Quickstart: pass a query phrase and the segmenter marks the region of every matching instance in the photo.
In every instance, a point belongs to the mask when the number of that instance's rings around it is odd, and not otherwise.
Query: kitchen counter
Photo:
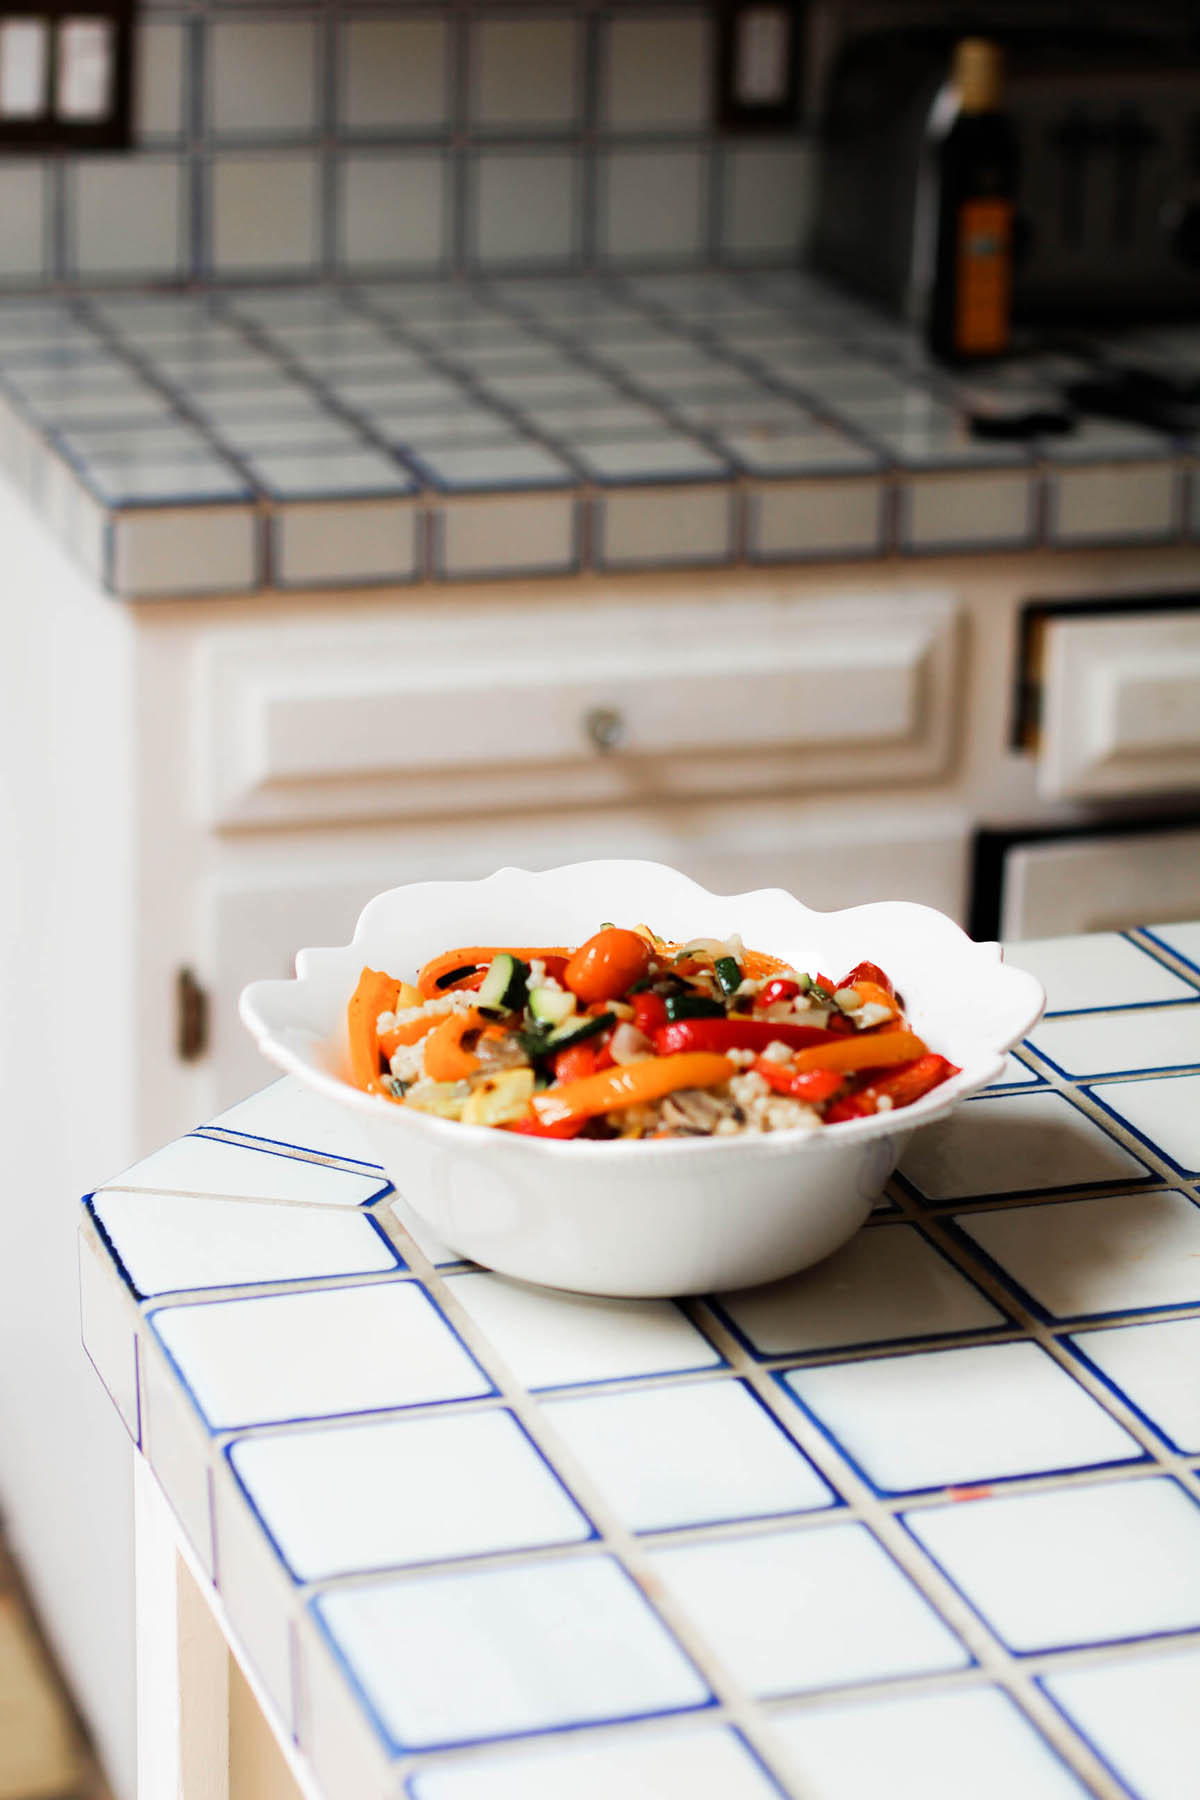
[[[1045,982],[1049,1010],[993,1088],[918,1135],[867,1227],[827,1264],[770,1288],[690,1302],[605,1302],[524,1288],[460,1262],[409,1214],[342,1121],[283,1080],[151,1156],[87,1198],[80,1227],[83,1342],[134,1442],[142,1489],[169,1502],[187,1568],[213,1607],[301,1783],[309,1795],[464,1800],[634,1794],[859,1800],[884,1790],[902,1800],[1184,1799],[1200,1756],[1200,1107],[1200,923],[1015,945],[1010,956]],[[142,1735],[163,1729],[159,1710],[145,1708]]]
[[[905,328],[812,276],[792,270],[632,277],[236,288],[195,295],[128,291],[0,301],[0,460],[92,578],[127,599],[470,580],[501,576],[844,560],[951,552],[1175,543],[1200,537],[1200,492],[1188,443],[1130,424],[1090,419],[1068,434],[1019,442],[974,437],[964,423],[964,387],[928,361]],[[1011,363],[982,380],[994,404],[1090,371],[1089,357],[1118,347],[1099,341],[1089,349]],[[1118,346],[1161,369],[1200,361],[1200,329],[1165,327],[1127,335]]]

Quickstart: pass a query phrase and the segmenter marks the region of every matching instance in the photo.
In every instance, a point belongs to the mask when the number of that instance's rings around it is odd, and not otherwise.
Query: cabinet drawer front
[[[1047,797],[1080,799],[1200,789],[1200,609],[1098,618],[1058,618],[1047,621],[1038,787]]]
[[[608,606],[580,617],[539,609],[459,613],[448,619],[275,635],[221,633],[207,643],[201,663],[200,712],[205,741],[205,811],[212,822],[227,825],[468,810],[494,806],[626,800],[643,793],[733,792],[786,783],[908,778],[937,771],[949,746],[953,700],[954,606],[942,597],[900,597],[888,603],[741,600]]]

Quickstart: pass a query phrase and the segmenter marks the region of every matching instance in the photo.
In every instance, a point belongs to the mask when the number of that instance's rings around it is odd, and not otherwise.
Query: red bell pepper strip
[[[656,1053],[661,1056],[687,1051],[711,1051],[724,1054],[731,1050],[743,1049],[761,1052],[772,1042],[782,1042],[794,1050],[828,1042],[835,1034],[824,1028],[777,1021],[736,1017],[732,1018],[680,1020],[669,1023],[654,1033],[653,1040]]]
[[[792,1064],[775,1062],[765,1057],[759,1057],[754,1065],[754,1071],[761,1076],[775,1092],[814,1105],[819,1105],[828,1100],[845,1085],[845,1077],[836,1070],[812,1070],[799,1073]]]
[[[892,1111],[907,1106],[960,1071],[958,1067],[936,1053],[930,1053],[903,1065],[865,1087],[834,1102],[825,1115],[826,1124],[877,1114],[881,1098],[890,1099]]]
[[[668,1023],[665,999],[660,995],[648,990],[644,990],[633,995],[631,1001],[634,1011],[634,1024],[647,1038],[653,1038],[656,1032]]]
[[[535,1137],[566,1140],[580,1134],[587,1122],[584,1118],[566,1118],[554,1123],[546,1123],[532,1114],[510,1122],[501,1128],[514,1132]]]

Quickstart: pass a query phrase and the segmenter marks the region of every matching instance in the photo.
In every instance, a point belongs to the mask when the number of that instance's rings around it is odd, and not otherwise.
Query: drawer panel
[[[445,616],[258,632],[221,631],[205,641],[198,664],[198,721],[204,746],[202,810],[210,822],[226,826],[467,811],[490,807],[626,801],[641,797],[921,777],[942,767],[952,741],[955,685],[955,607],[945,595],[818,601],[751,597],[589,606],[586,615],[547,608],[446,610]]]
[[[1046,797],[1085,799],[1200,789],[1200,609],[1194,610],[1050,619],[1046,624],[1038,787]]]

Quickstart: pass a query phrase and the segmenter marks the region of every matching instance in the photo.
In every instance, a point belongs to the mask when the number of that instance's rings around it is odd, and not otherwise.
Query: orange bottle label
[[[1008,346],[1011,297],[1013,206],[1010,200],[989,198],[966,201],[959,211],[954,342],[958,351],[970,354],[1000,353]]]

